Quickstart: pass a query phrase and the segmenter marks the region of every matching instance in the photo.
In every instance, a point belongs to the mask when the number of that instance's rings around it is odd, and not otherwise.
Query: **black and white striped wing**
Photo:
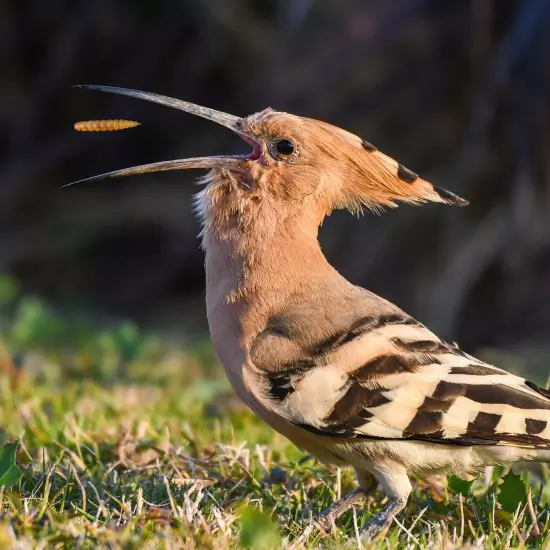
[[[267,375],[267,394],[279,413],[295,424],[321,435],[353,438],[408,439],[467,445],[496,444],[550,447],[550,392],[539,388],[522,378],[481,362],[439,339],[426,328],[407,316],[389,315],[359,319],[353,326],[308,350],[301,360],[290,361]]]

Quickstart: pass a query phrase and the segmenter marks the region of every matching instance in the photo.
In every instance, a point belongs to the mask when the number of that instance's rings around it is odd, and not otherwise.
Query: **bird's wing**
[[[465,445],[484,445],[493,444],[550,447],[550,392],[540,388],[520,377],[481,362],[442,340],[406,314],[393,312],[385,315],[368,315],[357,319],[338,332],[314,344],[302,344],[295,338],[290,338],[280,329],[263,337],[263,345],[257,345],[254,358],[262,373],[264,394],[272,407],[289,421],[319,435],[353,438],[408,439]]]

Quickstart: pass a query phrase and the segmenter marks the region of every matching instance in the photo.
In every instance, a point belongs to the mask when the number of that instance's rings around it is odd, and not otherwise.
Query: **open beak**
[[[74,87],[124,95],[153,102],[187,112],[215,122],[228,128],[237,134],[254,148],[253,152],[248,155],[214,156],[172,160],[148,164],[117,170],[83,179],[64,185],[66,187],[79,183],[138,174],[194,168],[208,169],[217,168],[222,168],[238,170],[246,160],[256,160],[261,153],[261,145],[247,134],[242,131],[243,119],[239,117],[166,96],[137,90],[116,87],[96,85],[78,85]]]

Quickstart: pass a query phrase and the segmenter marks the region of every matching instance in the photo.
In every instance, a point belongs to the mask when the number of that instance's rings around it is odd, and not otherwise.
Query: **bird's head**
[[[252,146],[252,153],[245,155],[226,155],[173,160],[113,171],[79,181],[88,181],[161,171],[197,168],[212,170],[204,180],[213,190],[223,188],[223,195],[233,195],[234,200],[252,199],[257,202],[268,202],[272,205],[283,205],[286,210],[302,209],[308,204],[315,203],[321,211],[321,218],[333,209],[344,208],[357,211],[365,207],[374,211],[397,205],[397,201],[413,204],[421,204],[430,201],[462,206],[468,205],[467,201],[426,181],[354,134],[324,122],[270,109],[242,118],[187,102],[147,92],[106,86],[81,86],[90,89],[125,95],[158,103],[209,119],[230,129]]]

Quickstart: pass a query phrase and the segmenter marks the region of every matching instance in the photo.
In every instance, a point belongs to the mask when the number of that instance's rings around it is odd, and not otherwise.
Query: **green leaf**
[[[475,480],[467,481],[455,475],[453,475],[448,477],[448,486],[450,490],[453,494],[461,494],[465,497],[469,497],[472,496],[472,488]]]
[[[18,482],[22,475],[22,471],[16,463],[16,452],[18,447],[18,443],[8,443],[0,447],[0,487],[10,488]]]
[[[519,476],[514,474],[510,471],[504,478],[503,481],[500,485],[500,489],[497,500],[504,510],[513,513],[517,510],[519,504],[526,501],[527,495],[527,489],[524,483]]]
[[[240,539],[240,544],[242,548],[248,548],[256,550],[279,548],[281,547],[281,539],[279,531],[268,515],[257,510],[249,506],[244,506],[240,508],[240,524],[241,528]]]

